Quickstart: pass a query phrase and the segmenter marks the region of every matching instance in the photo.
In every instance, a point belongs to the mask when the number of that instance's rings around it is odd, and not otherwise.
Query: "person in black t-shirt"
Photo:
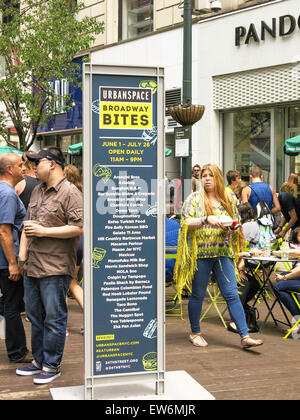
[[[25,153],[23,153],[23,155],[22,159],[25,163],[26,173],[24,180],[20,181],[15,187],[15,190],[24,205],[26,210],[28,206],[32,192],[37,185],[41,183],[41,181],[36,178],[34,168],[35,170],[35,163],[29,161]]]
[[[274,232],[277,237],[284,237],[287,232],[291,229],[295,229],[295,228],[300,226],[300,201],[291,194],[284,192],[280,192],[278,197],[281,208],[282,215],[280,223],[278,227]],[[284,225],[288,222],[287,226]]]

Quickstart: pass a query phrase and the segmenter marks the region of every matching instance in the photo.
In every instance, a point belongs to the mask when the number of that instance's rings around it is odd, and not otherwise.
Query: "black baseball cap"
[[[34,162],[40,160],[44,158],[55,161],[58,164],[63,168],[64,166],[64,159],[62,153],[61,154],[60,152],[61,156],[59,156],[53,153],[47,149],[42,149],[37,153],[36,154],[30,153],[26,153],[27,159]]]

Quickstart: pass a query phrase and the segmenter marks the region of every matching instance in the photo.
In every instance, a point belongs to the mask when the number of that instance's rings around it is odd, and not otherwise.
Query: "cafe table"
[[[257,267],[259,264],[258,270],[262,270],[262,275],[261,279],[262,283],[260,288],[255,297],[252,307],[255,308],[261,296],[268,310],[267,315],[262,323],[259,328],[259,332],[261,332],[265,325],[269,317],[271,316],[276,326],[280,323],[291,327],[291,323],[282,303],[277,297],[275,293],[271,278],[277,263],[282,262],[282,263],[287,262],[292,264],[298,262],[298,259],[286,258],[280,258],[273,256],[267,257],[263,256],[259,256],[247,257],[244,256],[245,264],[248,269],[256,279],[256,273]],[[280,306],[283,316],[284,314],[285,321],[280,320],[275,317],[273,310],[276,304]],[[274,300],[271,306],[266,297],[266,292],[268,288],[271,290],[274,295]]]

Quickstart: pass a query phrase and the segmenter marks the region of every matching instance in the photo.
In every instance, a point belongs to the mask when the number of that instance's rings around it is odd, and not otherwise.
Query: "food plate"
[[[233,222],[233,219],[232,218],[228,216],[223,215],[219,217],[219,222],[223,224],[224,227],[228,227],[232,226]]]

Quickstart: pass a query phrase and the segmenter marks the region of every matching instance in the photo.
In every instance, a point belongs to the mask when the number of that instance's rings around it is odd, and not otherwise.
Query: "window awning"
[[[23,153],[23,152],[19,150],[14,148],[7,145],[3,146],[0,146],[0,156],[1,156],[6,153],[16,153],[20,155],[24,154]]]
[[[73,155],[81,155],[82,153],[82,149],[83,143],[81,142],[79,143],[77,143],[69,146],[68,149],[68,154]]]
[[[290,156],[297,156],[300,151],[300,135],[299,135],[292,138],[285,140],[284,145],[284,153]]]
[[[165,157],[169,157],[172,153],[172,149],[166,148],[165,149]]]

